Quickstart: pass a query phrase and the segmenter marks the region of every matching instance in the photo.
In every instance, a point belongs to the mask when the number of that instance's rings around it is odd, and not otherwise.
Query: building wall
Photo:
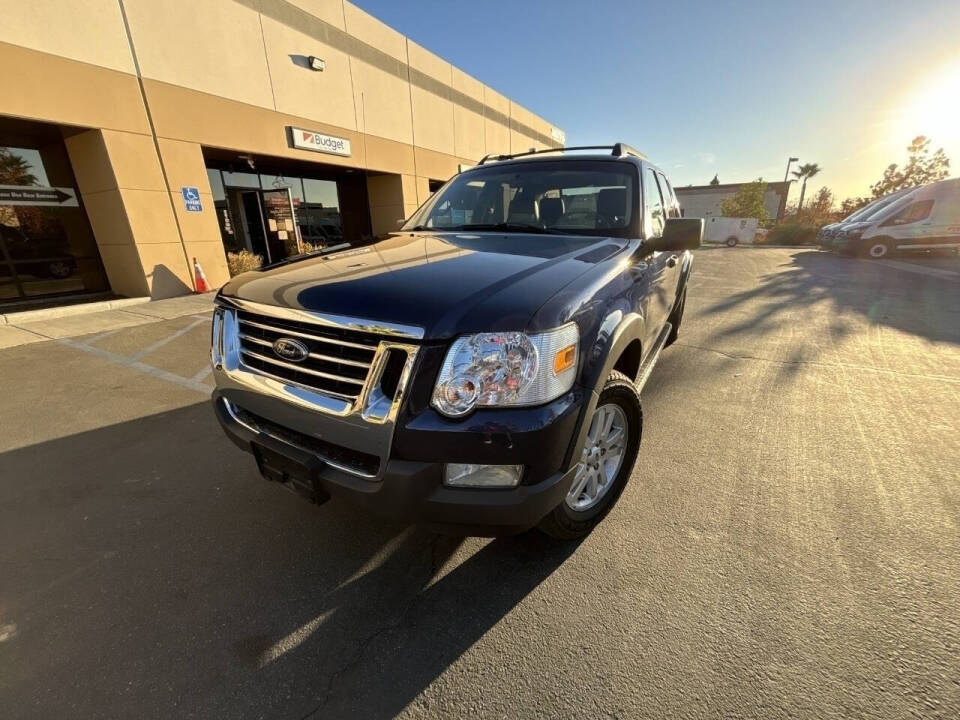
[[[369,186],[374,231],[383,231],[427,198],[430,179],[447,179],[461,163],[474,163],[483,155],[562,145],[563,133],[546,121],[446,62],[345,0],[0,0],[0,115],[67,125],[67,149],[108,275],[116,292],[164,296],[192,288],[192,258],[197,257],[215,287],[229,278],[202,156],[202,146],[372,170]],[[351,140],[350,158],[290,148],[286,127],[297,126]],[[181,186],[198,186],[205,209],[200,213],[186,213],[180,195]],[[306,57],[313,55],[326,61],[324,72],[309,70]]]
[[[725,184],[717,186],[710,186],[674,187],[681,206],[686,217],[707,217],[722,216],[721,204],[725,200],[735,196],[742,184]],[[780,219],[784,211],[789,183],[768,183],[764,199],[764,206],[771,219]]]

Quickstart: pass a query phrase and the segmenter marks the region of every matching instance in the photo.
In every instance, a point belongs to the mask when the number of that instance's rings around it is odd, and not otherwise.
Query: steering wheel
[[[563,220],[568,220],[573,217],[582,216],[586,218],[585,222],[589,225],[592,223],[594,227],[601,228],[610,227],[609,219],[605,216],[591,210],[577,210],[564,214],[562,217]]]

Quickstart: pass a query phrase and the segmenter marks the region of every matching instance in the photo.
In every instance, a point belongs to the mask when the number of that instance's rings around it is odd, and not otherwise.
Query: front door
[[[671,253],[655,252],[646,257],[646,272],[649,278],[649,289],[642,304],[645,324],[644,352],[652,348],[671,310],[675,289],[669,282],[673,275],[670,269],[676,264]],[[643,176],[644,220],[645,239],[661,237],[666,219],[666,208],[654,172],[646,166]]]
[[[260,192],[267,245],[270,251],[271,262],[275,262],[301,253],[301,246],[292,196],[289,187],[261,190]]]
[[[239,191],[242,216],[241,230],[246,236],[246,244],[252,253],[261,256],[266,264],[273,262],[270,246],[267,240],[266,226],[264,218],[260,190]]]

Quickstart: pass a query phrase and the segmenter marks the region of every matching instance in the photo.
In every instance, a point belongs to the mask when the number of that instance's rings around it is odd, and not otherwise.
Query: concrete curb
[[[46,320],[63,317],[121,309],[150,302],[150,297],[135,297],[71,305],[33,310],[0,314],[0,325],[11,325]]]

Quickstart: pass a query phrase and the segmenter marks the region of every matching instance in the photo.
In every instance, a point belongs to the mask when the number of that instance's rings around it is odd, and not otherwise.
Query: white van
[[[917,188],[905,188],[875,200],[862,207],[840,221],[824,226],[818,233],[817,242],[822,248],[829,249],[834,246],[837,238],[841,235],[843,231],[852,227],[851,223],[865,222],[898,199]]]
[[[709,243],[723,243],[729,247],[733,247],[739,244],[753,244],[758,227],[758,220],[754,218],[707,217],[704,224],[703,241]]]
[[[868,221],[852,223],[843,229],[836,241],[836,246],[843,254],[855,254],[873,258],[882,258],[898,252],[950,248],[960,248],[960,178],[954,178],[915,188],[881,210],[870,215]]]

